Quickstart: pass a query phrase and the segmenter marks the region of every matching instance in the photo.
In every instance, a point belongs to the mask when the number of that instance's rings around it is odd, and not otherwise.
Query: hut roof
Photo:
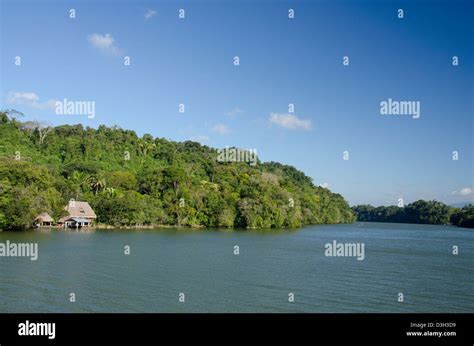
[[[58,220],[58,223],[63,223],[71,218],[70,216],[65,216],[61,218]]]
[[[44,222],[54,222],[54,219],[46,212],[42,212],[42,213],[38,215],[35,219],[35,221],[38,220]]]
[[[69,217],[75,217],[92,219],[96,219],[97,217],[96,215],[90,206],[87,202],[75,201],[70,201],[66,207],[65,206],[65,210],[69,213]]]

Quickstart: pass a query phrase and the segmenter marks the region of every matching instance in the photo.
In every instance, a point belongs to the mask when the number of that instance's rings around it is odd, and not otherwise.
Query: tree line
[[[393,206],[382,206],[376,207],[369,205],[358,205],[351,208],[356,215],[358,221],[371,222],[415,223],[420,224],[433,224],[446,225],[450,224],[462,227],[474,228],[474,205],[469,204],[461,208],[455,208],[438,201],[432,201],[418,200],[403,207]]]
[[[45,210],[56,220],[65,215],[64,207],[70,199],[89,202],[97,215],[99,223],[116,226],[166,225],[193,227],[264,228],[291,228],[310,224],[349,223],[355,220],[354,214],[342,196],[313,184],[312,179],[294,167],[274,162],[259,162],[254,166],[241,162],[223,163],[217,161],[218,150],[190,141],[176,142],[146,134],[140,137],[133,131],[101,125],[96,129],[79,125],[65,125],[54,127],[35,122],[21,122],[19,112],[7,111],[0,113],[0,229],[18,229],[30,227],[34,218]]]

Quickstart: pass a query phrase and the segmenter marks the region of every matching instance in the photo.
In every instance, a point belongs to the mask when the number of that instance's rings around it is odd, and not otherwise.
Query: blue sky
[[[25,113],[25,119],[45,121],[53,125],[81,123],[86,126],[113,125],[178,141],[192,139],[214,147],[235,146],[256,149],[263,162],[271,160],[293,165],[313,178],[316,184],[322,184],[343,195],[350,203],[396,204],[399,197],[407,203],[420,198],[440,200],[449,203],[473,200],[473,126],[474,106],[473,35],[474,6],[472,1],[175,1],[49,1],[1,0],[1,109],[13,108]],[[95,101],[97,115],[92,120],[83,115],[55,115],[54,102],[65,98],[75,101]],[[420,119],[405,115],[380,115],[380,102],[390,99],[402,101],[420,101]],[[459,56],[459,66],[452,66],[452,56]],[[288,19],[289,8],[295,9],[295,19]],[[76,10],[76,19],[68,18],[71,7]],[[452,160],[452,151],[459,151],[459,161]],[[240,66],[233,66],[234,55],[240,57]],[[130,56],[131,66],[124,66],[124,56]],[[396,17],[399,8],[404,9],[404,19]],[[185,20],[178,17],[179,9],[185,9]],[[296,105],[294,113],[287,112],[289,103]],[[177,111],[180,103],[186,105],[184,114]],[[349,66],[343,66],[343,56],[349,56]],[[343,160],[343,153],[347,149],[350,160]],[[14,65],[17,56],[21,57],[21,66]]]

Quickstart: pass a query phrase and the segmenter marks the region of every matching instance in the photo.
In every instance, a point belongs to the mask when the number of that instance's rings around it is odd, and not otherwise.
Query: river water
[[[51,230],[20,232],[0,232],[0,243],[38,243],[38,257],[36,261],[23,257],[0,257],[0,312],[470,312],[474,312],[474,230],[443,226],[371,223],[356,223],[351,225],[324,225],[307,227],[297,230],[269,230],[249,231],[165,229],[70,232]],[[364,258],[335,256],[325,256],[325,244],[340,243],[359,243],[364,245]],[[459,255],[453,255],[453,246],[458,246]],[[126,246],[130,247],[130,255],[125,254]],[[403,293],[403,302],[399,301],[399,293]],[[72,292],[76,302],[71,302]]]

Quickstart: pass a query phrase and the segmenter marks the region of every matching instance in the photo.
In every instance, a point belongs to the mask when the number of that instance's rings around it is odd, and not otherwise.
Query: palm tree
[[[92,176],[90,180],[90,185],[93,190],[94,190],[95,194],[104,189],[105,189],[106,185],[106,182],[104,178],[100,176]]]
[[[75,190],[76,192],[76,197],[74,198],[78,199],[80,194],[81,190],[85,190],[83,189],[88,186],[90,180],[90,176],[86,173],[78,171],[73,171],[71,175],[70,175],[68,179]]]
[[[148,152],[156,148],[156,144],[154,142],[142,139],[139,139],[138,142],[138,146],[139,150],[142,155],[146,156]]]

